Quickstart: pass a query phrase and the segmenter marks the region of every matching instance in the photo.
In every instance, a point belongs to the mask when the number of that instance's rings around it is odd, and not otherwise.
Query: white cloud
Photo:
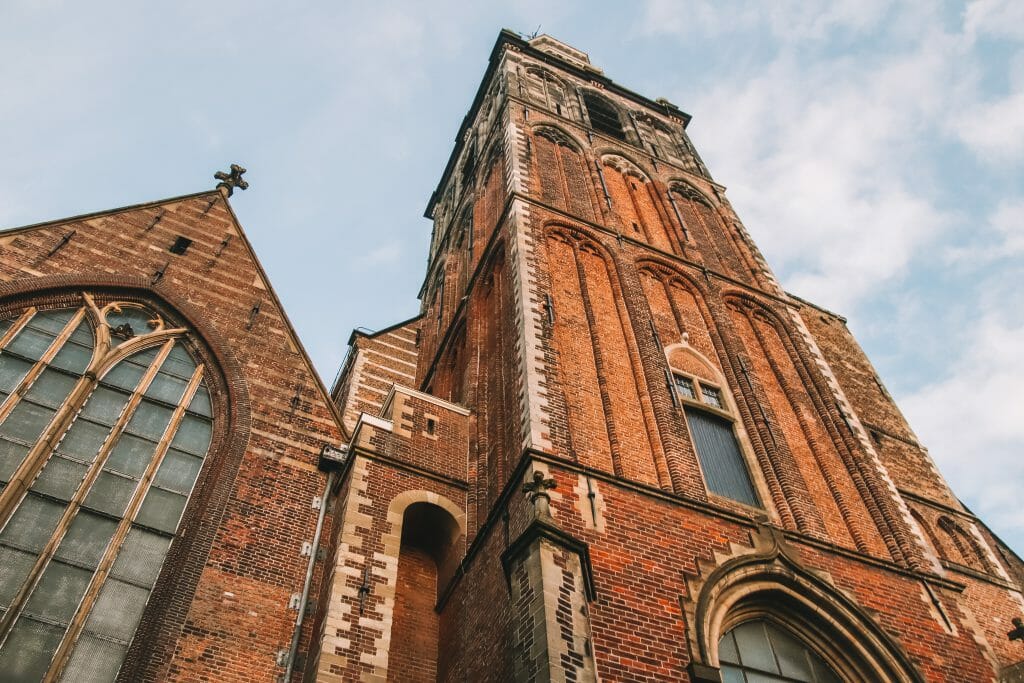
[[[1024,4],[1016,0],[976,0],[968,5],[964,12],[964,20],[965,32],[971,39],[983,34],[1011,38],[1024,39]]]
[[[693,132],[717,176],[725,178],[741,215],[781,275],[787,287],[841,310],[849,309],[888,279],[899,275],[922,246],[937,237],[952,220],[923,193],[914,164],[922,144],[916,135],[937,117],[949,95],[945,88],[951,66],[950,39],[937,33],[911,52],[866,63],[838,57],[810,64],[782,56],[753,78],[719,83],[690,106],[695,115]]]
[[[1020,485],[1024,478],[1024,461],[1019,447],[1024,440],[1024,370],[1024,325],[1013,326],[998,315],[990,314],[974,325],[968,346],[961,357],[950,362],[948,374],[914,393],[900,399],[900,403],[919,436],[943,472],[972,509],[988,522],[1017,533],[1024,533],[1024,509],[1019,505]]]
[[[1024,197],[1012,197],[1000,201],[995,210],[989,218],[986,233],[992,237],[991,242],[960,247],[950,247],[944,256],[947,263],[969,265],[984,265],[998,259],[1014,257],[1024,253]]]
[[[649,34],[670,33],[686,37],[698,36],[703,38],[752,30],[769,30],[775,38],[788,42],[799,40],[820,40],[826,38],[829,32],[838,29],[856,32],[867,30],[877,24],[892,3],[888,0],[841,0],[818,4],[788,0],[766,3],[752,3],[733,0],[726,2],[712,2],[708,0],[688,3],[684,6],[672,0],[651,0],[645,7],[641,30]]]
[[[1024,160],[1024,89],[995,101],[979,104],[960,113],[955,124],[957,133],[964,143],[982,160],[991,163],[1012,163]]]

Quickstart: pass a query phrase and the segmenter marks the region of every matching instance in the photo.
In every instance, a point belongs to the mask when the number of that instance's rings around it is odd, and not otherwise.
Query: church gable
[[[182,343],[203,362],[209,388],[214,438],[182,517],[158,579],[144,603],[137,634],[124,657],[123,675],[162,678],[172,669],[184,678],[197,678],[207,665],[184,653],[216,650],[232,653],[220,674],[229,678],[246,678],[277,669],[278,653],[289,650],[295,619],[293,595],[302,592],[309,560],[302,547],[312,541],[319,514],[316,503],[324,494],[324,476],[316,467],[322,447],[343,441],[338,416],[224,196],[214,191],[7,231],[0,235],[0,318],[17,319],[29,310],[85,310],[91,300],[96,309],[149,310],[181,332]],[[116,331],[114,317],[102,334],[140,344],[152,333],[145,314]],[[66,643],[48,665],[56,672],[76,655]],[[90,617],[83,608],[70,619],[84,621],[86,637]]]

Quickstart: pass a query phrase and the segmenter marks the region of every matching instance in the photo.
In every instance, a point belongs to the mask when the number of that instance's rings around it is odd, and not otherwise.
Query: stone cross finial
[[[219,171],[214,174],[214,178],[220,181],[215,188],[220,189],[224,189],[229,197],[233,194],[233,190],[236,186],[242,190],[246,190],[249,185],[241,176],[246,172],[246,169],[237,164],[231,164],[229,173]]]
[[[545,478],[545,474],[540,471],[534,471],[532,481],[523,485],[523,491],[529,494],[528,498],[534,505],[539,516],[549,517],[550,513],[549,509],[550,497],[547,491],[556,488],[557,482],[552,478]]]

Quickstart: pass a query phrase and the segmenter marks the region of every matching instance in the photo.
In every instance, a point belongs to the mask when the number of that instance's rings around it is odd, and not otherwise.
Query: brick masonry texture
[[[171,308],[197,332],[221,373],[218,453],[193,502],[130,656],[124,680],[273,680],[284,672],[273,660],[292,638],[296,614],[287,607],[308,566],[300,545],[312,536],[318,512],[310,502],[332,481],[293,680],[344,681],[718,681],[718,640],[748,618],[773,619],[817,651],[845,680],[1011,681],[1024,657],[1024,642],[1007,639],[1014,618],[1024,613],[1021,560],[955,498],[840,317],[784,292],[685,134],[689,117],[667,102],[653,102],[613,84],[580,52],[543,35],[529,42],[503,31],[428,212],[435,223],[418,316],[377,332],[353,332],[348,355],[327,400],[224,201],[215,192],[0,235],[3,306],[84,289],[127,292]],[[746,504],[709,490],[686,411],[707,409],[730,425],[759,505]],[[718,389],[720,409],[686,403],[671,387],[674,372]],[[619,123],[596,125],[588,104],[602,98]],[[164,254],[176,233],[196,241],[184,258]],[[321,444],[347,446],[338,462],[317,462]],[[71,228],[77,235],[53,256],[46,253]]]
[[[291,594],[301,592],[308,558],[299,555],[303,541],[312,541],[317,514],[310,502],[323,493],[323,474],[316,470],[317,454],[323,444],[343,441],[335,413],[231,211],[217,191],[12,231],[0,237],[0,300],[6,309],[47,298],[73,297],[86,290],[104,298],[125,298],[148,302],[191,329],[214,370],[215,441],[121,674],[121,680],[277,680],[284,670],[276,665],[277,652],[289,649],[296,613],[288,608]],[[179,234],[193,241],[184,256],[170,253],[169,248]],[[54,245],[73,230],[73,238],[51,255]]]

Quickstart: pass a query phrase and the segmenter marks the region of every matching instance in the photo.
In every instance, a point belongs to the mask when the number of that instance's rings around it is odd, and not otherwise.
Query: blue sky
[[[965,4],[860,0],[755,3],[654,0],[626,3],[512,1],[498,4],[457,2],[289,3],[272,2],[76,3],[53,0],[7,0],[0,7],[0,224],[9,227],[211,188],[213,172],[235,161],[247,167],[251,188],[232,202],[321,375],[331,383],[353,326],[379,328],[414,314],[431,225],[420,216],[446,161],[499,29],[546,32],[585,51],[615,81],[650,97],[666,97],[692,115],[691,137],[787,289],[843,314],[956,492],[1019,552],[1024,549],[1024,391],[1024,295],[1024,2],[977,0]]]

